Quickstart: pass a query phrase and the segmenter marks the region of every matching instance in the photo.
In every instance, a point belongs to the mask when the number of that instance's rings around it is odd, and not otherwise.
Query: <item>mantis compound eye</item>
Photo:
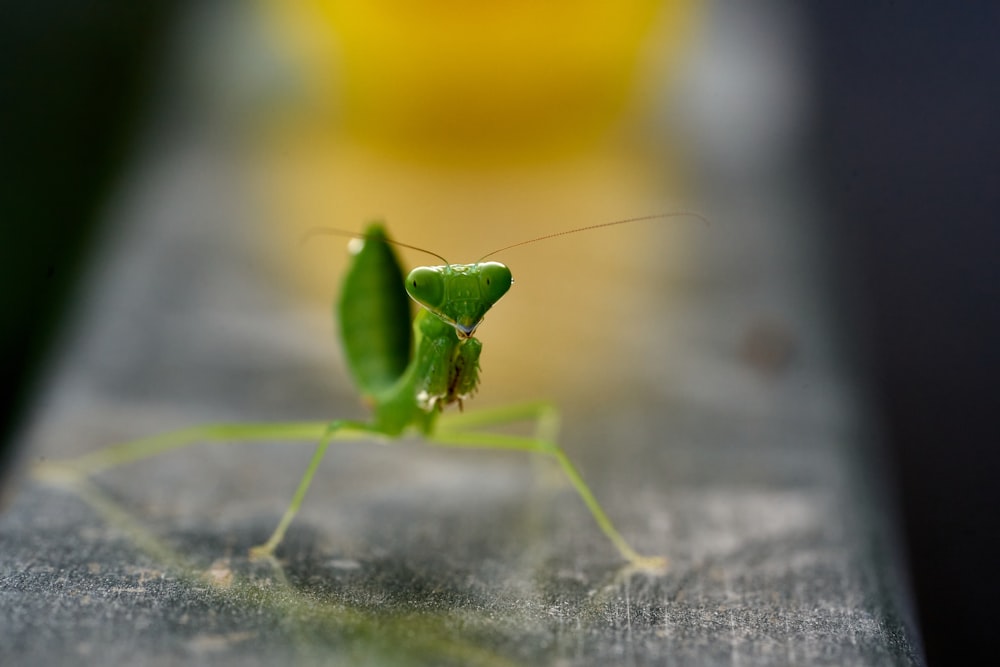
[[[496,303],[510,288],[513,281],[511,271],[506,265],[496,262],[487,262],[479,264],[480,284],[484,301],[491,305]]]
[[[405,287],[409,295],[420,304],[432,310],[438,310],[443,304],[445,293],[444,279],[439,270],[431,267],[417,267],[410,272],[406,279]]]

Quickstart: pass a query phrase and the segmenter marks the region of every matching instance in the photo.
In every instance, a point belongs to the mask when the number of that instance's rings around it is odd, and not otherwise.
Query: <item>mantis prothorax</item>
[[[359,391],[374,408],[370,422],[339,420],[328,422],[208,424],[118,444],[64,463],[81,474],[88,474],[198,442],[234,440],[315,440],[319,443],[290,503],[268,541],[250,550],[253,557],[272,558],[300,507],[331,440],[395,438],[415,433],[431,444],[449,447],[517,450],[539,453],[555,459],[603,532],[628,563],[646,568],[663,568],[665,559],[640,556],[620,534],[564,451],[556,444],[559,416],[555,407],[545,402],[533,402],[473,412],[443,415],[444,407],[470,398],[478,385],[479,358],[482,346],[475,334],[487,311],[508,291],[512,283],[512,272],[503,264],[484,259],[511,248],[559,236],[650,219],[679,216],[703,219],[695,213],[677,212],[616,221],[550,234],[504,247],[487,254],[474,264],[451,264],[435,253],[388,239],[382,224],[374,223],[362,234],[319,228],[308,235],[330,233],[354,237],[354,257],[343,284],[337,312],[347,364]],[[443,265],[415,267],[404,279],[393,245],[425,252],[443,260]],[[534,422],[535,430],[531,437],[494,433],[482,429],[517,421]],[[411,325],[409,298],[421,306]]]

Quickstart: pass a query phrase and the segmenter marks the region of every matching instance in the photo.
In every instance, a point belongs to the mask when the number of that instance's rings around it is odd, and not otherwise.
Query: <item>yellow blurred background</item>
[[[276,43],[293,65],[295,86],[253,134],[249,145],[253,189],[263,202],[277,248],[288,249],[288,239],[317,224],[360,231],[369,219],[385,219],[394,238],[433,251],[456,263],[469,263],[497,248],[539,235],[634,216],[687,208],[683,156],[673,149],[662,113],[673,78],[698,27],[700,3],[691,1],[457,3],[452,1],[347,3],[317,1],[264,3],[262,13]],[[628,392],[629,370],[643,367],[647,353],[626,332],[643,326],[644,313],[670,308],[657,268],[684,260],[684,230],[693,220],[670,219],[586,233],[523,247],[492,258],[510,265],[516,282],[510,294],[489,314],[478,335],[484,340],[482,402],[546,397],[552,394]],[[347,260],[341,240],[325,238],[279,258],[304,296],[326,306],[337,293]],[[403,251],[406,267],[434,261],[425,255]]]

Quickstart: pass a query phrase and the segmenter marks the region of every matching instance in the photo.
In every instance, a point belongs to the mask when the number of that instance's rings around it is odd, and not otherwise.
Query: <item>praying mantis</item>
[[[513,450],[536,453],[555,460],[602,532],[629,566],[661,570],[667,563],[662,557],[640,555],[622,536],[563,449],[556,443],[560,414],[553,404],[537,401],[467,412],[461,409],[478,388],[481,342],[474,336],[488,311],[507,293],[514,281],[510,269],[500,262],[483,260],[512,248],[560,236],[653,219],[680,216],[704,219],[700,215],[684,211],[626,219],[563,231],[516,243],[489,253],[473,264],[453,264],[435,253],[390,239],[381,223],[372,223],[364,233],[318,228],[306,235],[331,234],[351,237],[352,259],[335,309],[348,368],[362,397],[374,408],[370,421],[338,420],[327,422],[247,423],[205,424],[118,444],[61,463],[64,469],[83,476],[200,442],[244,440],[316,440],[317,447],[281,519],[267,541],[249,550],[253,559],[272,559],[301,506],[314,476],[332,440],[390,440],[414,434],[431,444],[445,447]],[[393,247],[404,247],[431,255],[444,262],[440,265],[416,267],[405,278]],[[535,431],[531,437],[492,432],[489,428],[515,422],[532,422]],[[420,306],[411,324],[411,300]],[[445,414],[445,408],[457,403],[459,411]]]

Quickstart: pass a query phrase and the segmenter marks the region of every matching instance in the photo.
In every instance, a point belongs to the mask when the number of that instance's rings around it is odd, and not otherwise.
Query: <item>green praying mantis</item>
[[[373,223],[363,234],[318,228],[306,235],[333,234],[352,237],[353,256],[336,309],[348,368],[363,398],[374,407],[370,421],[206,424],[122,443],[62,463],[65,469],[83,476],[200,442],[247,440],[312,440],[319,443],[289,505],[267,542],[250,549],[251,558],[272,559],[303,502],[316,471],[330,443],[335,440],[388,440],[415,433],[431,444],[447,447],[518,450],[554,458],[601,530],[628,564],[646,569],[664,569],[664,558],[639,555],[618,531],[573,463],[556,441],[560,415],[554,405],[539,401],[468,412],[461,409],[477,388],[482,344],[474,335],[489,310],[507,293],[513,282],[511,270],[502,263],[483,260],[511,248],[565,235],[658,218],[684,216],[705,219],[691,212],[676,212],[615,221],[568,230],[516,243],[489,253],[473,264],[453,264],[433,252],[389,239],[381,223]],[[420,251],[442,260],[442,265],[416,267],[404,277],[393,246]],[[500,434],[487,429],[512,422],[534,423],[533,436]],[[421,306],[411,324],[410,299]],[[443,409],[457,402],[460,411],[445,414]]]

